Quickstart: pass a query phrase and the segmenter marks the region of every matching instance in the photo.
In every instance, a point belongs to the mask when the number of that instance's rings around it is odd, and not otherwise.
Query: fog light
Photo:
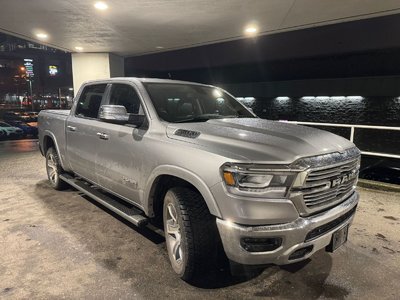
[[[242,238],[240,242],[242,248],[247,251],[250,252],[261,252],[272,251],[276,249],[281,246],[282,242],[282,238],[278,237],[273,237],[271,238]]]
[[[305,247],[297,250],[294,252],[289,256],[289,260],[299,259],[304,257],[304,256],[312,251],[313,247],[312,245]]]

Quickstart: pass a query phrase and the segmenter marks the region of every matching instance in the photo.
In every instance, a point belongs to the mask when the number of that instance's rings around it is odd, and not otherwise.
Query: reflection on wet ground
[[[36,139],[23,139],[19,140],[16,140],[0,141],[0,155],[14,154],[16,153],[27,152],[38,151],[39,149],[38,144],[38,140]]]

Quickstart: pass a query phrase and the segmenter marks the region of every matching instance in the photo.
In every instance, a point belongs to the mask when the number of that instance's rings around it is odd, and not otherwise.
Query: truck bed
[[[66,121],[70,113],[70,110],[44,110],[39,113],[38,119],[39,137],[39,141],[41,149],[42,150],[44,139],[44,138],[46,132],[51,135],[55,142],[58,147],[58,151],[61,157],[61,160],[63,160],[65,156],[66,144],[66,132],[65,134]]]

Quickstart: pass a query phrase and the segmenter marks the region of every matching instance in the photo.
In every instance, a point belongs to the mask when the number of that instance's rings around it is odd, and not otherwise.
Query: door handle
[[[97,136],[101,139],[106,140],[108,140],[109,136],[107,134],[99,132],[97,132]]]
[[[67,128],[71,131],[76,131],[77,128],[73,126],[68,125]]]

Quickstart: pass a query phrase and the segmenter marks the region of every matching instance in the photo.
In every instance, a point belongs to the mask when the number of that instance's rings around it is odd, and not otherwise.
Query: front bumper
[[[292,263],[303,260],[309,257],[314,253],[330,244],[333,232],[351,223],[354,217],[354,213],[359,199],[358,193],[354,192],[350,197],[337,206],[319,214],[308,217],[301,217],[290,223],[276,225],[260,226],[249,226],[239,225],[226,220],[217,219],[217,224],[225,252],[229,259],[238,263],[250,265],[273,264],[282,265]],[[265,252],[249,252],[243,249],[240,242],[242,238],[271,238],[277,237],[282,239],[282,243],[276,250]],[[289,259],[290,255],[297,250],[304,248],[312,245],[312,250],[299,259]],[[318,232],[320,229],[322,233],[310,237],[310,233]]]

